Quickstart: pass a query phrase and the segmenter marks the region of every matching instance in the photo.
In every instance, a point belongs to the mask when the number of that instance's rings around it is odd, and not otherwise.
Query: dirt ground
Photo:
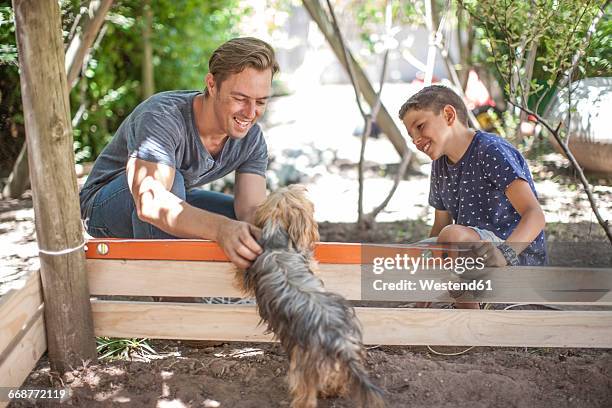
[[[612,403],[612,356],[609,350],[537,349],[506,349],[476,348],[460,356],[448,357],[435,355],[422,348],[394,347],[377,347],[369,351],[367,366],[375,381],[385,389],[388,407],[610,407]],[[63,405],[83,407],[242,407],[246,408],[287,407],[289,403],[285,381],[287,362],[285,353],[276,344],[243,344],[235,343],[201,349],[188,348],[178,342],[153,341],[152,346],[165,356],[148,362],[136,361],[117,361],[77,368],[62,379],[50,373],[46,359],[42,359],[24,387],[67,387],[73,395]],[[341,399],[320,400],[320,407],[352,407],[351,402]],[[55,406],[59,404],[14,402],[9,407]]]

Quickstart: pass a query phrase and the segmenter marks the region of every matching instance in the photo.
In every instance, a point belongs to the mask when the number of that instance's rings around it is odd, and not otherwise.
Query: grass
[[[96,337],[97,351],[100,360],[105,360],[109,361],[116,360],[125,360],[127,361],[135,359],[149,360],[152,355],[157,355],[157,352],[152,348],[148,342],[148,339],[139,339],[135,338],[129,339],[101,337]]]

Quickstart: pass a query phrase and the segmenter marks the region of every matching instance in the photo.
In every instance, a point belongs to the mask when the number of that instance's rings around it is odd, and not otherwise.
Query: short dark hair
[[[245,68],[250,67],[260,71],[271,70],[273,77],[279,70],[279,66],[276,59],[274,49],[267,43],[259,39],[251,37],[243,37],[229,40],[218,47],[213,53],[209,61],[209,71],[213,76],[217,85],[220,87],[222,83],[230,75],[242,72]],[[208,89],[204,89],[204,93],[208,96]]]
[[[467,113],[467,109],[461,97],[451,89],[442,85],[432,85],[424,88],[412,96],[404,103],[399,112],[399,117],[401,121],[409,110],[432,110],[435,114],[439,114],[446,105],[450,105],[455,108],[459,121],[467,127],[468,126]]]

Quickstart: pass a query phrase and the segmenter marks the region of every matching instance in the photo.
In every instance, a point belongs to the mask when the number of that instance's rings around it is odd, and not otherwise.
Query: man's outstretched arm
[[[187,238],[210,239],[218,242],[232,263],[241,268],[247,268],[262,250],[254,238],[259,235],[259,231],[248,223],[235,220],[194,207],[170,192],[176,171],[173,167],[158,163],[148,162],[140,159],[132,158],[128,161],[126,172],[128,181],[139,219],[179,238]]]

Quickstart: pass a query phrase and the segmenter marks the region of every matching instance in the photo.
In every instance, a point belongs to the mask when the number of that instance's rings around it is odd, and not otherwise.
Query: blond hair
[[[259,71],[270,69],[273,77],[279,70],[279,66],[276,60],[274,49],[267,43],[259,39],[251,37],[243,37],[229,40],[217,48],[213,53],[209,61],[209,71],[213,76],[218,87],[226,80],[228,76],[242,72],[247,67],[253,68]],[[208,97],[208,89],[204,89],[204,94]]]

